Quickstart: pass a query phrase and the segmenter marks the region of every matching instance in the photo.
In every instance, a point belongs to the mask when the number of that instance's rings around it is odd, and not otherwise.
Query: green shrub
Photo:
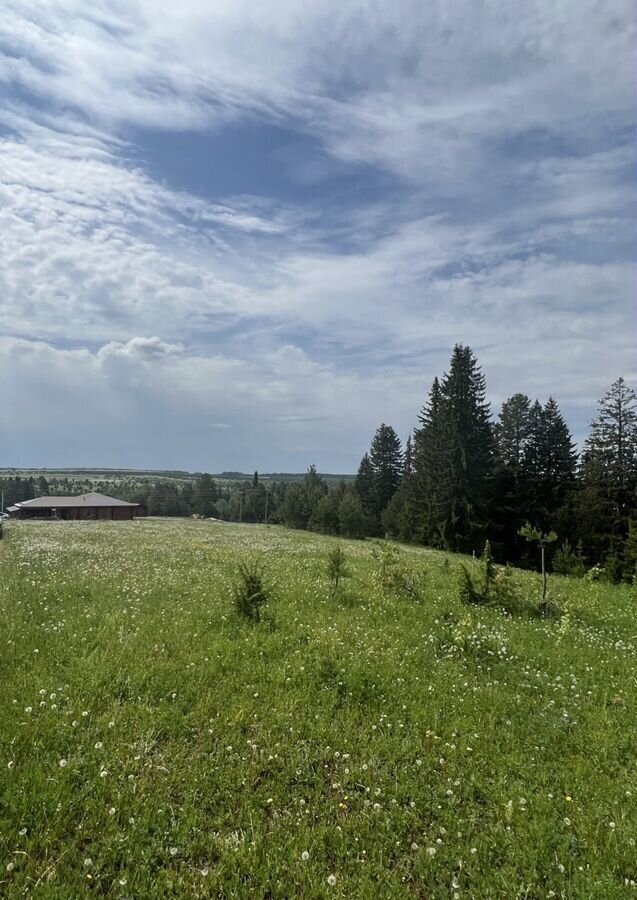
[[[484,594],[476,588],[470,574],[465,566],[461,565],[459,576],[459,598],[462,603],[472,605],[483,605],[488,601]]]
[[[340,582],[350,576],[350,572],[346,564],[346,556],[344,551],[340,544],[336,544],[328,551],[327,558],[327,573],[331,588],[331,596],[335,595],[338,589]]]
[[[580,552],[575,553],[567,539],[555,553],[552,564],[552,568],[554,573],[566,576],[577,577],[583,577],[585,573],[585,560],[583,556]]]
[[[602,578],[603,580],[614,584],[618,584],[622,582],[624,575],[624,561],[615,555],[610,555],[605,561]]]
[[[236,612],[242,618],[254,623],[259,623],[261,619],[261,609],[269,599],[269,593],[264,583],[263,576],[260,566],[257,562],[249,563],[241,562],[238,567],[236,580],[233,590],[233,595]]]

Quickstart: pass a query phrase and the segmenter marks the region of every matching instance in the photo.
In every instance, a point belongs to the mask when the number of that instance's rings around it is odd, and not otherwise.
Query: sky
[[[482,365],[494,416],[505,398],[518,390],[542,400],[555,396],[578,442],[584,438],[598,400],[619,375],[635,383],[635,20],[630,0],[391,0],[271,0],[266,4],[234,0],[3,0],[0,35],[0,466],[110,466],[217,471],[354,471],[378,424],[387,422],[404,438],[415,425],[434,376],[445,372],[454,343],[470,344]]]

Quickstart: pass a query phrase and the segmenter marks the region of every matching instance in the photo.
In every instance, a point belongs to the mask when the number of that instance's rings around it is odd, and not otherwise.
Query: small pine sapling
[[[237,614],[241,617],[255,624],[259,623],[261,619],[261,609],[267,602],[269,598],[269,592],[265,585],[261,568],[257,562],[249,563],[243,562],[238,565],[237,578],[233,590],[234,603]]]
[[[489,541],[486,540],[482,557],[483,583],[483,593],[486,600],[490,599],[491,587],[496,575],[496,569],[494,564]]]
[[[342,547],[338,543],[329,550],[327,557],[327,573],[331,586],[331,597],[335,595],[339,587],[340,582],[350,576],[350,572],[346,564],[346,555]]]
[[[539,544],[541,551],[542,596],[542,604],[546,604],[547,582],[547,578],[545,558],[546,545],[557,541],[557,536],[555,532],[543,533],[539,529],[532,527],[528,522],[518,531],[519,535],[523,537],[529,542]]]

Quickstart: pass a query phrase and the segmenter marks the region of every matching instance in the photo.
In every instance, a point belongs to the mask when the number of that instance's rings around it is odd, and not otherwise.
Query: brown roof
[[[74,508],[117,507],[136,507],[140,504],[124,501],[95,492],[84,494],[73,497],[57,496],[46,496],[16,503],[17,508],[27,507],[31,509]]]

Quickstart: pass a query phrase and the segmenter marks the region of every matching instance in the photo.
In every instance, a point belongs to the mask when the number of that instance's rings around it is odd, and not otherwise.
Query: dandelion
[[[59,760],[59,766],[62,768],[66,767],[68,764],[68,760],[64,758],[63,758]]]
[[[431,857],[435,856],[437,852],[436,848],[432,846],[427,848],[427,852],[430,857]]]
[[[116,812],[116,810],[114,807],[110,807],[108,811],[109,815],[113,816]]]
[[[97,741],[94,746],[95,749],[100,750],[103,748],[103,744],[101,741]]]
[[[11,872],[13,871],[15,867],[15,863],[12,861],[6,865],[6,871],[10,873]]]
[[[327,878],[327,882],[330,887],[331,887],[335,886],[337,882],[337,878],[335,874],[330,874]]]
[[[301,854],[301,858],[304,862],[309,860],[309,857],[310,855],[308,851],[303,851]]]
[[[178,848],[176,847],[171,847],[169,852],[172,857],[175,857],[178,853]]]

